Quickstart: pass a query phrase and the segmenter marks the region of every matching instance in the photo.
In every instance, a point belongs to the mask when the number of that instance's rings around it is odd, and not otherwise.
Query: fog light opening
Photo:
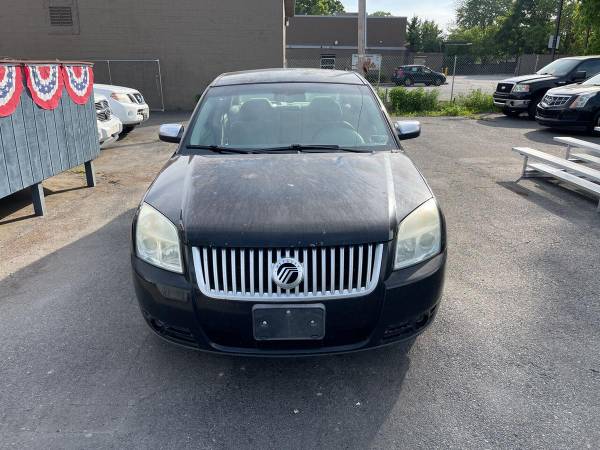
[[[428,314],[424,314],[418,318],[415,322],[415,325],[418,327],[416,328],[420,328],[426,325],[428,321],[429,317],[429,315]]]

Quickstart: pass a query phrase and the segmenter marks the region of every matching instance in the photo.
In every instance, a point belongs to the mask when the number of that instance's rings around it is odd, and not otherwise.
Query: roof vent
[[[67,27],[73,26],[73,19],[72,8],[69,6],[50,6],[49,8],[50,26],[56,26]]]

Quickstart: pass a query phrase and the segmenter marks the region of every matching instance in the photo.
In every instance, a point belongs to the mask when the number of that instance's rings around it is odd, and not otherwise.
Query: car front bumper
[[[539,124],[550,127],[558,128],[562,127],[569,128],[586,128],[592,126],[594,117],[594,110],[581,108],[582,109],[560,108],[545,108],[539,105],[538,106],[536,112],[536,120]]]
[[[124,103],[111,99],[110,102],[110,106],[114,114],[122,121],[123,125],[137,125],[149,119],[149,108],[147,104],[128,103]]]
[[[530,100],[513,99],[509,98],[500,97],[494,96],[494,105],[503,108],[511,110],[520,110],[525,111],[529,106]]]
[[[161,337],[184,346],[206,351],[233,354],[267,356],[295,356],[350,352],[376,347],[408,339],[420,333],[433,321],[441,298],[444,281],[446,256],[445,252],[421,264],[402,270],[391,272],[385,280],[381,280],[373,292],[365,296],[336,299],[321,299],[314,302],[323,304],[326,309],[326,327],[324,339],[316,341],[256,341],[253,336],[252,308],[256,305],[275,305],[283,302],[226,300],[210,298],[203,295],[196,284],[187,276],[168,272],[148,264],[132,255],[134,285],[142,313],[150,328]],[[291,301],[282,304],[295,304]]]
[[[122,131],[122,124],[120,120],[113,116],[109,120],[105,121],[97,121],[99,141],[101,145],[117,139],[119,135]]]

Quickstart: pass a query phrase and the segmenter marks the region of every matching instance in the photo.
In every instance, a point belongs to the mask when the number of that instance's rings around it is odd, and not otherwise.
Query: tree
[[[515,0],[508,15],[501,25],[497,35],[498,41],[503,42],[506,47],[507,55],[513,55],[517,56],[524,53],[541,53],[547,50],[548,37],[553,33],[553,24],[557,10],[557,4],[556,0]]]
[[[337,13],[341,13],[345,12],[343,4],[338,0],[296,0],[295,5],[295,13],[299,15],[331,15]]]
[[[423,50],[425,52],[440,52],[442,47],[443,39],[443,32],[441,28],[432,20],[424,20],[421,25],[421,35]]]
[[[387,17],[392,16],[391,12],[383,11],[377,11],[371,14],[370,15],[370,16],[375,17]]]
[[[407,41],[411,50],[414,52],[422,51],[421,26],[421,22],[418,16],[413,16],[407,25]]]
[[[421,21],[418,16],[413,16],[407,25],[407,41],[412,52],[440,52],[443,41],[443,30],[432,20],[427,20]]]
[[[506,16],[510,10],[513,0],[461,0],[458,4],[456,12],[456,22],[459,28],[466,29],[476,27],[485,28],[490,26],[497,22],[499,18]]]

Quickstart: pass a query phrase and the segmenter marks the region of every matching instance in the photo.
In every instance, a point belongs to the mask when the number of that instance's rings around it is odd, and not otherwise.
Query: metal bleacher
[[[600,213],[600,145],[571,137],[554,137],[555,141],[566,145],[565,158],[559,157],[533,149],[525,147],[513,147],[513,151],[524,157],[522,178],[539,177],[550,177],[571,185],[599,199],[597,210]],[[595,130],[600,131],[600,127]]]

